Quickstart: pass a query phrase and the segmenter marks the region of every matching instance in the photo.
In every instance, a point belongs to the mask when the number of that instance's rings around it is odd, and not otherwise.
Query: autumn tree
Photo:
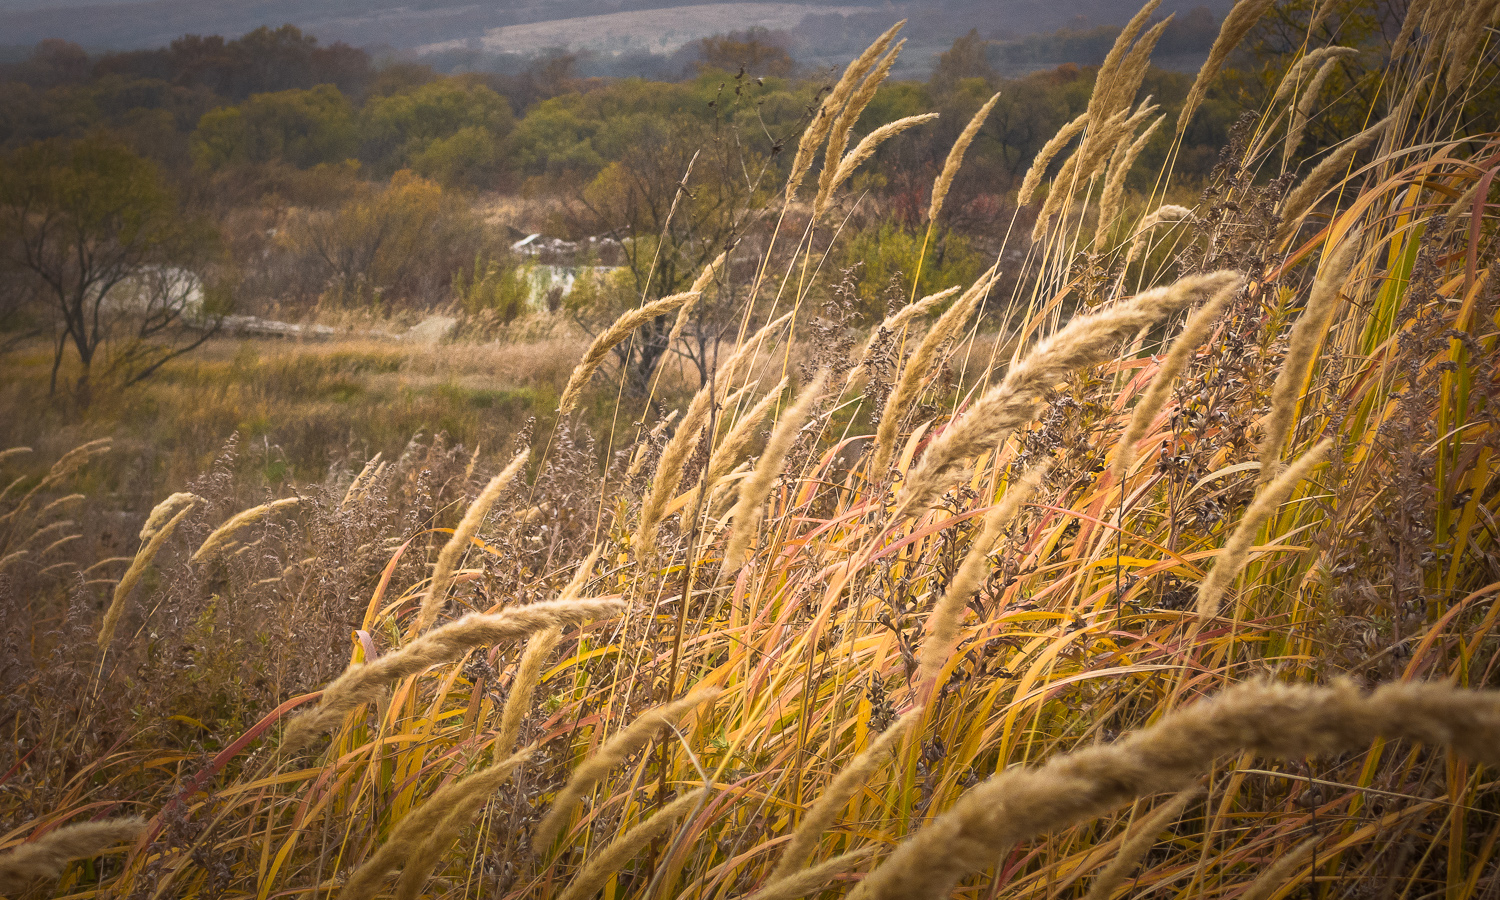
[[[148,377],[167,361],[197,347],[215,330],[228,306],[227,292],[210,275],[218,258],[217,233],[205,223],[182,216],[157,167],[108,136],[96,135],[76,142],[38,142],[11,153],[0,168],[0,262],[12,284],[43,311],[54,333],[53,390],[66,349],[72,346],[80,363],[75,393],[81,405],[89,404],[101,362],[105,373],[130,384]]]
[[[508,100],[472,78],[450,78],[435,81],[401,92],[369,101],[362,115],[362,157],[382,173],[407,167],[446,186],[489,187],[504,165],[504,141],[515,123]]]
[[[474,263],[476,255],[485,249],[482,225],[461,198],[445,193],[439,184],[402,169],[387,186],[367,189],[335,210],[309,211],[293,221],[288,238],[301,253],[324,271],[333,294],[347,302],[366,302],[381,298],[428,302],[441,299],[455,272]]]
[[[357,150],[358,134],[352,109],[346,97],[330,84],[309,88],[254,95],[242,105],[216,108],[203,116],[191,138],[194,159],[205,168],[216,169],[233,164],[285,163],[302,168],[352,157]]]

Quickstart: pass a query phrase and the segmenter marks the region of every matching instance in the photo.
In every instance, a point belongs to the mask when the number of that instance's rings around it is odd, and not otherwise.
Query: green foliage
[[[471,315],[487,311],[492,312],[504,323],[511,322],[526,309],[531,287],[531,267],[527,265],[508,265],[480,254],[475,257],[472,272],[467,274],[462,270],[455,274],[453,281],[455,295],[463,309]]]
[[[330,84],[306,90],[297,89],[253,96],[243,104],[214,110],[204,115],[191,137],[193,157],[200,166],[212,170],[235,164],[258,164],[283,162],[302,168],[339,161],[354,155],[357,147],[357,130],[352,109],[346,97]]]
[[[406,167],[446,185],[484,186],[495,174],[504,157],[503,142],[515,124],[508,100],[483,85],[467,79],[442,79],[400,93],[372,100],[363,111],[363,157],[383,173]]]
[[[975,248],[970,238],[955,233],[934,233],[923,251],[924,231],[913,232],[888,221],[876,227],[859,232],[844,247],[840,265],[845,268],[858,266],[857,299],[856,310],[866,324],[878,323],[887,313],[884,300],[892,283],[900,284],[902,297],[912,298],[912,275],[920,270],[916,293],[918,298],[954,285],[971,282],[985,266],[985,256]]]

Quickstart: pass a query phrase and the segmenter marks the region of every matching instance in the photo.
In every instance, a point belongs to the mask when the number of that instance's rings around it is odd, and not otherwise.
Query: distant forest
[[[63,40],[42,41],[21,61],[0,65],[0,208],[15,212],[16,233],[4,232],[0,330],[12,335],[50,328],[31,292],[40,284],[23,235],[39,197],[89,195],[88,185],[106,185],[162,221],[147,271],[189,270],[220,309],[295,319],[312,309],[460,309],[504,324],[534,305],[516,240],[536,232],[575,248],[560,264],[608,266],[634,276],[613,295],[574,289],[566,301],[584,328],[642,297],[684,289],[683,280],[728,245],[750,255],[770,226],[757,217],[785,176],[797,139],[836,71],[796,60],[783,35],[753,30],[698,40],[653,78],[601,75],[588,57],[558,52],[480,71],[452,72],[318,39],[290,25],[229,37],[188,35],[158,49],[94,54]],[[904,273],[920,267],[923,290],[971,278],[1031,213],[1015,199],[1018,182],[1044,143],[1087,107],[1097,63],[1116,32],[1103,26],[1000,41],[970,30],[939,54],[928,77],[885,82],[855,125],[857,135],[905,116],[934,111],[941,117],[881,145],[869,174],[857,173],[831,263],[851,272],[852,315],[879,318],[887,297],[910,292]],[[1166,127],[1146,136],[1128,190],[1143,195],[1174,151],[1175,191],[1186,199],[1201,189],[1242,113],[1263,106],[1299,23],[1267,21],[1254,47],[1218,78],[1175,152]],[[966,121],[995,94],[999,96],[971,148],[930,243],[920,233],[933,179]],[[1298,155],[1320,152],[1334,140],[1367,72],[1362,57],[1347,59],[1327,84],[1328,107],[1309,125]],[[1218,25],[1202,8],[1174,17],[1160,36],[1159,55],[1202,53]],[[1142,115],[1175,117],[1193,76],[1152,67],[1144,78]]]

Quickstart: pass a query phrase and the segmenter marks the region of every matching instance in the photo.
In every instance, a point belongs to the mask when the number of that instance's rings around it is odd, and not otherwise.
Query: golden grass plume
[[[822,370],[800,393],[796,402],[781,415],[750,477],[741,483],[737,501],[732,511],[733,530],[724,554],[723,573],[735,572],[742,562],[757,531],[762,513],[762,505],[771,492],[784,462],[813,406],[822,394],[828,378],[828,370]]]
[[[401,649],[350,667],[324,689],[318,707],[292,719],[286,730],[282,747],[291,752],[305,746],[318,734],[335,726],[342,717],[358,706],[378,698],[384,687],[395,680],[418,673],[436,664],[456,661],[475,647],[521,638],[551,627],[574,625],[620,612],[625,605],[619,600],[592,599],[542,602],[488,614],[474,613],[428,632]]]
[[[1178,818],[1187,805],[1203,793],[1202,787],[1194,785],[1180,791],[1166,802],[1146,816],[1141,822],[1132,826],[1128,837],[1115,857],[1092,882],[1085,900],[1109,900],[1128,875],[1157,841],[1161,831]]]
[[[450,538],[439,553],[428,588],[423,597],[412,633],[416,634],[426,630],[434,622],[444,603],[458,562],[469,547],[474,535],[495,501],[521,470],[529,458],[531,449],[523,448],[501,472],[492,478],[468,508]]]
[[[890,462],[898,435],[907,413],[918,397],[925,381],[935,371],[939,350],[961,333],[999,275],[998,263],[980,276],[972,286],[940,316],[907,361],[885,405],[877,431],[870,471],[878,476],[884,473]]]
[[[786,192],[787,201],[793,200],[818,150],[827,138],[835,120],[842,111],[854,89],[865,77],[905,23],[904,18],[892,26],[850,63],[839,80],[825,98],[801,138],[790,169]]]
[[[910,727],[921,719],[923,710],[919,707],[908,711],[881,732],[847,764],[823,791],[798,826],[770,877],[774,881],[788,878],[806,867],[812,857],[823,834],[834,825],[852,797],[861,789],[875,771],[887,761],[895,744]]]
[[[1209,85],[1217,75],[1224,62],[1265,13],[1273,4],[1275,0],[1239,0],[1226,16],[1207,57],[1190,89],[1179,114],[1176,131],[1181,134],[1206,95]]]
[[[607,329],[596,337],[572,372],[562,394],[558,409],[559,415],[567,415],[575,409],[585,386],[612,349],[627,338],[644,323],[673,311],[696,298],[698,293],[689,291],[660,298],[624,313]]]
[[[127,598],[159,551],[185,517],[195,508],[195,502],[189,501],[159,528],[136,554],[127,570],[115,587],[111,602],[102,621],[97,639],[99,648],[103,650],[108,648],[123,613]]]
[[[943,168],[934,183],[927,219],[930,224],[936,221],[968,148],[1002,94],[997,92],[981,106],[958,137],[945,160]]]
[[[949,585],[929,615],[919,656],[920,682],[934,690],[938,676],[957,642],[964,612],[970,599],[976,594],[988,573],[989,567],[988,557],[1005,529],[1039,486],[1052,466],[1050,460],[1042,460],[1006,491],[1000,501],[983,517],[980,532],[975,538]]]
[[[839,162],[830,180],[827,193],[820,190],[814,204],[814,215],[819,214],[825,209],[835,190],[852,175],[855,169],[869,158],[883,142],[911,128],[938,119],[939,113],[926,113],[902,118],[878,127],[867,135],[846,155]]]
[[[1346,141],[1319,163],[1298,186],[1291,191],[1282,205],[1282,225],[1274,241],[1279,244],[1294,235],[1301,223],[1302,217],[1313,207],[1317,200],[1332,182],[1348,168],[1356,154],[1370,144],[1393,123],[1395,117],[1388,117]]]
[[[1241,280],[1226,284],[1189,316],[1183,328],[1151,382],[1135,406],[1125,431],[1118,444],[1113,469],[1116,481],[1124,480],[1135,460],[1136,447],[1168,399],[1173,382],[1186,366],[1196,350],[1206,339],[1233,295],[1244,284]]]
[[[276,510],[299,504],[301,499],[297,497],[290,497],[251,507],[233,516],[209,535],[191,557],[192,562],[203,562],[210,559],[229,542],[231,536],[239,529],[266,516]]]
[[[689,813],[708,796],[708,788],[701,788],[680,796],[657,811],[647,819],[621,834],[603,848],[593,853],[579,873],[556,900],[587,900],[603,889],[610,876],[616,872],[646,844],[665,834],[674,823]]]
[[[1093,314],[1075,317],[1063,329],[1040,343],[1007,373],[1005,380],[982,396],[963,416],[952,422],[930,444],[925,454],[908,475],[897,501],[903,509],[924,508],[949,487],[955,474],[974,457],[997,446],[1033,417],[1045,391],[1069,372],[1104,361],[1122,338],[1238,281],[1241,274],[1228,270],[1185,277],[1174,284],[1143,293],[1128,301]]]
[[[692,709],[719,696],[722,690],[710,687],[697,689],[684,697],[649,710],[608,740],[592,755],[584,760],[574,771],[569,780],[555,797],[551,808],[534,832],[533,847],[540,854],[555,841],[573,808],[587,791],[626,757],[645,746],[657,735],[672,726]]]
[[[121,818],[71,824],[56,828],[35,841],[24,843],[0,855],[0,893],[16,897],[37,880],[60,878],[65,866],[73,860],[95,857],[120,844],[136,839],[145,828],[145,822],[138,818]]]
[[[907,840],[866,878],[859,893],[880,900],[912,900],[947,897],[960,877],[993,865],[1005,848],[1038,835],[1101,816],[1138,797],[1183,789],[1207,771],[1221,756],[1242,752],[1283,759],[1360,750],[1377,738],[1413,740],[1453,749],[1460,756],[1491,765],[1500,761],[1500,692],[1463,690],[1442,684],[1404,683],[1387,685],[1367,694],[1348,682],[1329,687],[1253,682],[1227,688],[1214,698],[1169,712],[1155,723],[1112,744],[1085,748],[1053,759],[1037,768],[1009,768],[968,791],[948,810]]]
[[[823,154],[823,166],[820,174],[814,207],[819,210],[826,204],[835,186],[833,182],[853,127],[889,73],[905,44],[904,38],[889,48],[872,69],[850,93],[849,97],[830,128]]]
[[[1197,601],[1198,620],[1201,624],[1217,614],[1222,598],[1247,559],[1258,529],[1280,505],[1293,488],[1310,474],[1332,445],[1331,440],[1325,439],[1307,452],[1272,481],[1262,487],[1224,545],[1211,570],[1200,584]]]
[[[441,823],[455,813],[472,812],[522,763],[536,750],[530,746],[500,762],[465,778],[453,781],[436,790],[427,801],[400,819],[387,841],[351,874],[340,892],[340,900],[369,900],[377,894],[383,877],[400,867],[415,874],[423,863],[436,860],[426,846],[442,832]],[[420,875],[423,882],[430,871],[430,864]]]
[[[1360,235],[1356,230],[1345,234],[1339,245],[1327,253],[1310,292],[1307,304],[1291,330],[1286,353],[1272,391],[1268,412],[1262,422],[1263,436],[1259,450],[1260,469],[1259,482],[1265,482],[1275,477],[1279,469],[1281,452],[1294,425],[1297,405],[1310,368],[1313,364],[1324,333],[1337,306],[1340,290],[1356,258]]]

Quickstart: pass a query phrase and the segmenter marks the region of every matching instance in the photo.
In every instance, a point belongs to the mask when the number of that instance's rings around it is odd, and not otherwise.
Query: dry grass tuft
[[[16,897],[38,880],[58,878],[69,861],[95,857],[116,846],[136,839],[145,830],[145,822],[137,817],[77,823],[56,828],[37,840],[22,844],[0,856],[0,893]]]

